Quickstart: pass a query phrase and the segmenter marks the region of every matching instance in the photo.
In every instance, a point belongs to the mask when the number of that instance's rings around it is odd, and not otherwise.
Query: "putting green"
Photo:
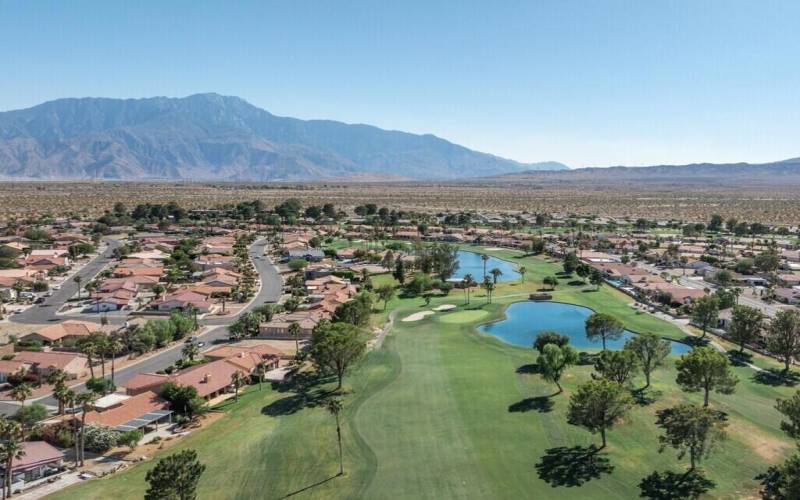
[[[462,324],[474,322],[482,319],[488,316],[489,312],[481,310],[465,310],[443,315],[439,317],[439,321],[441,322],[453,324]]]

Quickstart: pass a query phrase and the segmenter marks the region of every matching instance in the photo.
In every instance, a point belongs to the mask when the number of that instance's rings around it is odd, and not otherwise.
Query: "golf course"
[[[395,323],[380,348],[371,351],[345,376],[342,414],[345,474],[340,476],[335,421],[322,403],[336,385],[333,379],[316,380],[302,373],[289,388],[248,387],[239,401],[226,401],[219,409],[225,415],[203,430],[191,434],[155,457],[193,448],[207,468],[199,481],[198,499],[276,498],[369,499],[521,498],[632,499],[646,493],[652,498],[687,487],[688,458],[679,459],[673,448],[660,449],[656,411],[684,402],[702,403],[703,394],[683,392],[676,383],[675,355],[653,373],[652,386],[643,392],[644,376],[638,375],[632,382],[637,401],[632,410],[608,432],[608,446],[598,451],[600,437],[567,422],[568,400],[578,385],[592,379],[593,367],[588,361],[569,368],[561,379],[562,393],[538,374],[534,349],[515,346],[478,331],[480,324],[503,319],[505,307],[542,288],[542,279],[561,270],[559,264],[537,256],[524,256],[510,249],[487,252],[527,269],[524,280],[498,282],[490,304],[483,290],[474,288],[469,305],[460,289],[431,299],[428,305],[421,297],[391,299],[386,310],[376,309],[372,322],[380,328],[392,314]],[[732,395],[712,393],[710,406],[727,414],[727,438],[698,466],[709,483],[704,498],[754,498],[759,484],[755,477],[793,452],[794,444],[780,429],[781,416],[774,407],[776,399],[789,397],[798,389],[764,377],[750,366],[742,365],[731,368],[739,380]],[[633,308],[632,299],[611,287],[573,284],[562,282],[551,292],[554,301],[579,305],[617,317],[631,333],[651,332],[679,342],[688,336],[680,327]],[[110,476],[85,482],[48,497],[54,499],[142,498],[146,489],[145,474],[156,462],[152,459]],[[411,322],[402,319],[449,303],[457,308],[433,313]],[[780,366],[775,361],[755,356],[752,363],[766,367]],[[376,285],[395,282],[389,274],[372,277]]]

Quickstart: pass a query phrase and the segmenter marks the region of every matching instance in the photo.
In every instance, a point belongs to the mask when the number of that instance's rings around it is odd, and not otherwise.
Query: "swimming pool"
[[[551,330],[570,337],[570,344],[577,349],[602,349],[601,340],[591,341],[586,337],[585,324],[586,319],[593,313],[591,309],[571,304],[552,302],[534,302],[528,301],[515,303],[509,306],[506,311],[506,319],[480,326],[478,330],[492,335],[508,343],[527,348],[531,347],[538,333],[545,330]],[[635,334],[626,330],[620,339],[607,342],[607,348],[612,349],[621,349],[624,345],[625,341]],[[678,342],[672,342],[672,354],[682,354],[692,350],[689,345]]]
[[[479,283],[483,281],[483,276],[484,264],[481,258],[481,254],[467,251],[459,251],[458,256],[459,268],[451,278],[461,280],[467,273],[471,274],[475,281]],[[488,254],[490,259],[486,262],[486,273],[491,277],[490,271],[495,268],[499,269],[503,274],[498,278],[498,282],[518,280],[521,276],[516,271],[516,266],[511,262],[497,258]]]

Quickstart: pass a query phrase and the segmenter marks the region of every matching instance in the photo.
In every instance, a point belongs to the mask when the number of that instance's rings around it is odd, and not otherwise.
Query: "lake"
[[[472,274],[475,281],[479,283],[483,281],[483,274],[484,264],[481,258],[481,254],[467,251],[458,251],[458,257],[459,267],[451,279],[462,279],[467,273]],[[491,278],[490,270],[497,267],[503,274],[498,278],[498,282],[518,280],[521,276],[516,271],[516,266],[511,262],[497,258],[488,254],[490,259],[486,262],[486,272]]]
[[[594,342],[587,339],[585,329],[585,321],[593,313],[591,309],[576,305],[553,302],[539,302],[528,301],[511,304],[506,311],[506,319],[479,327],[480,331],[490,334],[508,343],[523,347],[530,348],[540,331],[551,330],[570,337],[570,344],[578,350],[587,349],[602,349],[602,344],[600,340]],[[606,342],[609,349],[621,349],[624,345],[625,341],[635,334],[626,330],[619,340]],[[689,345],[678,342],[672,342],[672,355],[684,354],[692,349]]]

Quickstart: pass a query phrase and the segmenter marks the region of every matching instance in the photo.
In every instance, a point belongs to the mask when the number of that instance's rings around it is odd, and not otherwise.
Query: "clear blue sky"
[[[418,1],[283,0],[274,2],[130,1],[0,1],[0,110],[19,109],[60,97],[95,96],[119,97],[180,96],[209,91],[239,96],[276,114],[306,118],[328,118],[420,133],[432,133],[473,148],[524,161],[559,160],[574,167],[717,161],[765,161],[800,156],[800,1],[710,0],[661,1]]]

